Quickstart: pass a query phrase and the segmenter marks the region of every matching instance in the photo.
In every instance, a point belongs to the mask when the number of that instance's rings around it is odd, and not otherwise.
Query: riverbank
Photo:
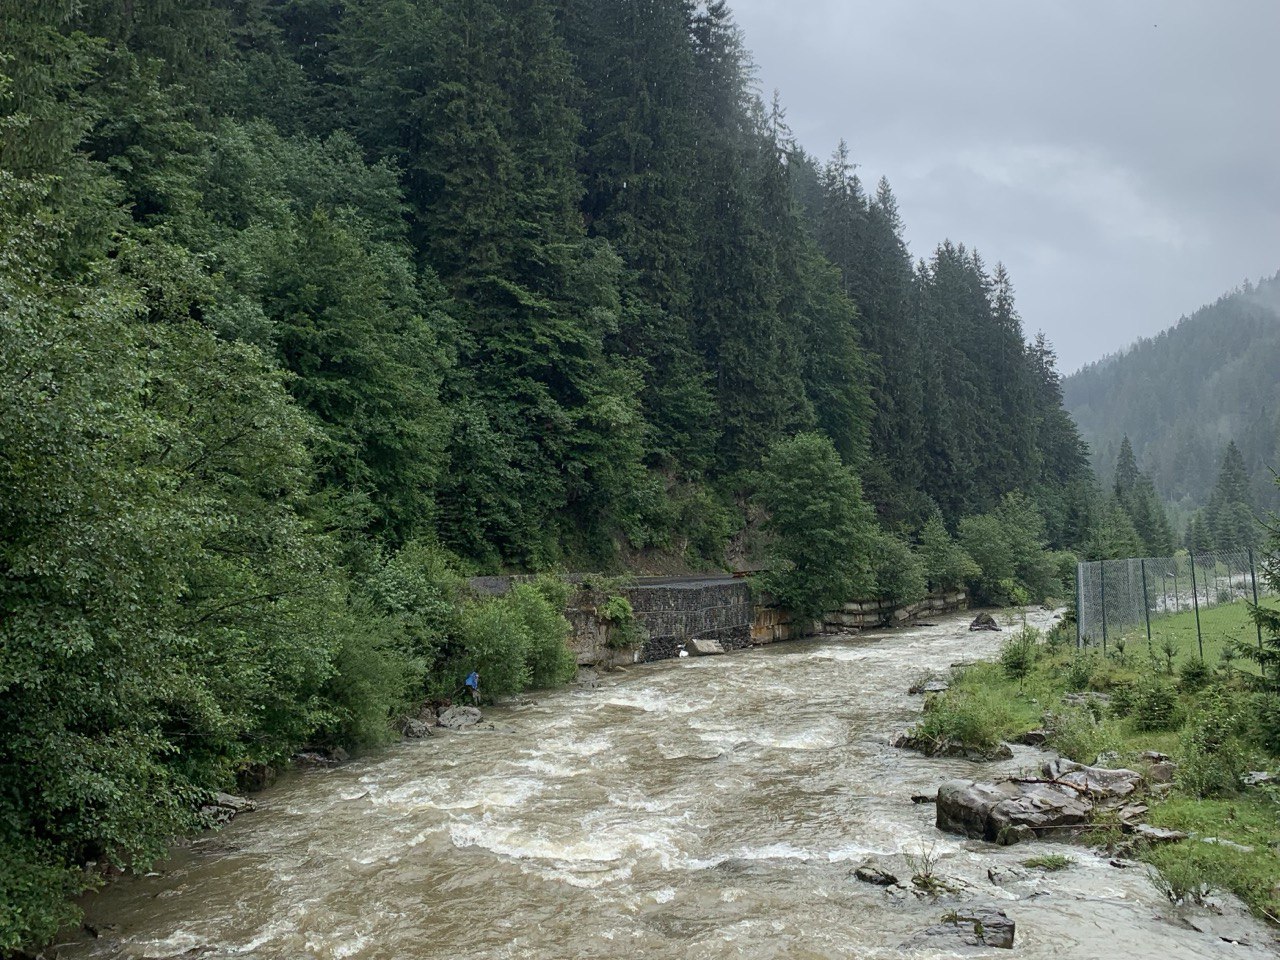
[[[1143,822],[1167,832],[1158,843],[1126,830],[1114,816],[1102,819],[1081,835],[1086,842],[1141,859],[1158,871],[1161,887],[1171,902],[1204,904],[1223,891],[1242,899],[1257,916],[1280,924],[1280,764],[1268,725],[1276,706],[1273,698],[1254,690],[1254,676],[1238,668],[1230,658],[1211,669],[1189,659],[1178,674],[1130,646],[1104,654],[1075,650],[1066,631],[1048,634],[1014,633],[1004,643],[998,660],[970,665],[950,678],[950,689],[931,698],[913,732],[922,744],[962,743],[981,753],[1002,742],[1034,741],[1074,761],[1113,769],[1132,768],[1145,774],[1150,792],[1141,798]]]
[[[1168,922],[1169,910],[1143,871],[1116,869],[1105,858],[1082,854],[1068,868],[1051,872],[1022,862],[1062,854],[1057,844],[1003,848],[938,833],[932,806],[911,802],[947,776],[977,776],[993,767],[956,758],[935,760],[893,749],[888,739],[918,717],[920,699],[906,692],[919,675],[997,652],[1003,635],[969,633],[967,614],[931,626],[780,644],[723,657],[678,659],[601,674],[598,681],[487,709],[485,729],[402,743],[334,768],[294,771],[256,797],[257,811],[177,851],[150,876],[125,878],[84,903],[99,939],[80,937],[57,948],[65,959],[177,956],[434,960],[465,952],[481,960],[523,955],[601,958],[625,952],[659,960],[857,956],[869,960],[935,955],[953,946],[903,946],[970,906],[1002,909],[1017,925],[1016,955],[1031,960],[1091,960],[1114,953],[1133,960],[1270,957],[1269,949],[1238,947]],[[911,862],[927,856],[955,892],[916,893]],[[857,880],[857,870],[874,864],[902,880],[897,890]],[[993,769],[1010,774],[1035,762],[1036,750],[1016,745],[1014,759]],[[1047,627],[1049,614],[1033,610],[1030,622]]]

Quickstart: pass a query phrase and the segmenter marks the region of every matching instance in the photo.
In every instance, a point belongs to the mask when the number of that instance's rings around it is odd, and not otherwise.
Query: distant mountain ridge
[[[1208,501],[1226,443],[1234,438],[1246,462],[1255,506],[1269,510],[1280,509],[1280,493],[1275,486],[1272,468],[1280,468],[1280,277],[1279,273],[1256,284],[1248,283],[1182,319],[1174,327],[1086,367],[1063,380],[1065,404],[1091,448],[1095,468],[1105,483],[1112,476],[1123,437],[1129,437],[1139,464],[1180,519]]]

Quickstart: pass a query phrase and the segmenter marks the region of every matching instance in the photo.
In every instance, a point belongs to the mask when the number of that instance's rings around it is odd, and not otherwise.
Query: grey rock
[[[1169,762],[1172,758],[1168,755],[1162,753],[1158,751],[1153,751],[1149,750],[1141,753],[1140,758],[1150,763],[1158,763]]]
[[[246,798],[219,792],[215,794],[209,803],[201,806],[199,812],[204,819],[212,824],[223,825],[229,822],[242,813],[248,812],[255,809],[254,803]]]
[[[1205,838],[1199,838],[1200,842],[1229,848],[1244,853],[1253,853],[1255,849],[1254,847],[1226,839],[1214,837],[1209,837]]]
[[[700,638],[690,638],[684,646],[692,656],[706,656],[721,655],[726,652],[720,642],[714,639]]]
[[[899,881],[897,877],[881,869],[871,866],[861,866],[855,870],[854,877],[859,881],[877,886],[890,887],[898,885]]]
[[[1132,835],[1137,838],[1146,842],[1151,845],[1156,845],[1179,842],[1187,839],[1187,834],[1175,830],[1153,826],[1149,824],[1137,824],[1132,831]]]
[[[1247,787],[1256,787],[1266,785],[1275,784],[1276,780],[1269,772],[1255,771],[1245,774],[1241,779],[1242,784]]]
[[[1008,744],[1002,743],[991,749],[979,748],[961,742],[948,739],[937,741],[930,738],[918,736],[908,730],[892,740],[891,745],[897,748],[915,750],[928,756],[958,758],[981,762],[1012,759],[1013,753]]]
[[[441,713],[437,721],[439,726],[451,730],[460,730],[474,726],[482,720],[482,713],[478,708],[466,706],[455,706]]]
[[[405,722],[402,729],[403,734],[406,738],[415,739],[429,738],[432,734],[430,725],[426,721],[415,719],[410,719]]]
[[[1065,694],[1062,698],[1063,703],[1074,706],[1082,706],[1087,707],[1092,706],[1104,707],[1110,705],[1112,699],[1109,695],[1095,691],[1086,691]]]
[[[1047,742],[1050,735],[1050,731],[1040,729],[1026,732],[1017,738],[1015,742],[1021,745],[1036,747],[1043,747]]]
[[[1161,761],[1152,764],[1148,772],[1148,781],[1154,785],[1168,785],[1173,783],[1176,775],[1177,765],[1170,761]]]
[[[936,802],[936,795],[922,794],[916,794],[911,797],[911,803],[918,805],[932,804]]]
[[[1027,870],[1020,867],[999,865],[990,867],[987,871],[988,880],[994,884],[1002,886],[1007,884],[1020,882],[1028,880],[1030,876]]]
[[[1131,796],[1145,788],[1145,780],[1138,771],[1085,766],[1063,758],[1058,758],[1043,765],[1043,774],[1047,779],[1081,790],[1095,801],[1115,802]]]
[[[954,780],[942,785],[938,791],[936,825],[941,830],[1005,845],[1038,838],[1073,834],[1091,821],[1092,803],[1077,791],[1057,785],[1008,782],[988,784],[965,780]]]
[[[911,695],[934,694],[946,692],[950,687],[949,681],[942,679],[929,679],[912,685],[907,692]]]
[[[969,627],[969,631],[989,631],[1000,632],[1001,628],[991,613],[983,612],[978,615],[971,623]]]
[[[988,907],[958,909],[945,914],[938,925],[929,927],[916,937],[900,946],[906,949],[930,948],[937,949],[951,945],[971,948],[992,947],[1004,949],[1013,949],[1016,929],[1015,924],[1002,910]]]

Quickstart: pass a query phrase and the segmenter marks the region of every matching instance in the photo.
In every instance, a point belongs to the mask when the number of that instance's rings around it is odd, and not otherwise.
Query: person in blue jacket
[[[474,670],[465,678],[465,686],[471,696],[473,704],[478,706],[480,701],[479,685],[480,677],[478,670]]]

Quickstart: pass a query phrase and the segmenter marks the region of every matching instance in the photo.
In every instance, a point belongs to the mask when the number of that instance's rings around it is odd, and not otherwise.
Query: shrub
[[[1039,633],[1031,628],[1025,628],[1004,643],[1000,655],[1000,663],[1006,675],[1010,678],[1018,681],[1021,689],[1024,684],[1026,677],[1030,674],[1037,660]]]
[[[1063,755],[1077,762],[1089,764],[1094,763],[1099,755],[1117,750],[1123,740],[1113,721],[1100,720],[1086,709],[1065,709],[1052,718],[1050,744]]]
[[[1211,680],[1211,671],[1205,662],[1198,656],[1184,663],[1179,671],[1179,686],[1181,690],[1190,693],[1200,692]]]
[[[1146,731],[1172,730],[1178,723],[1178,704],[1176,692],[1171,684],[1156,675],[1144,675],[1133,687],[1133,724],[1136,729]]]
[[[1203,698],[1201,710],[1192,719],[1181,738],[1181,754],[1177,774],[1177,785],[1192,796],[1204,797],[1229,795],[1239,792],[1241,777],[1251,769],[1253,759],[1243,737],[1251,718],[1248,702],[1221,691],[1210,693]]]

